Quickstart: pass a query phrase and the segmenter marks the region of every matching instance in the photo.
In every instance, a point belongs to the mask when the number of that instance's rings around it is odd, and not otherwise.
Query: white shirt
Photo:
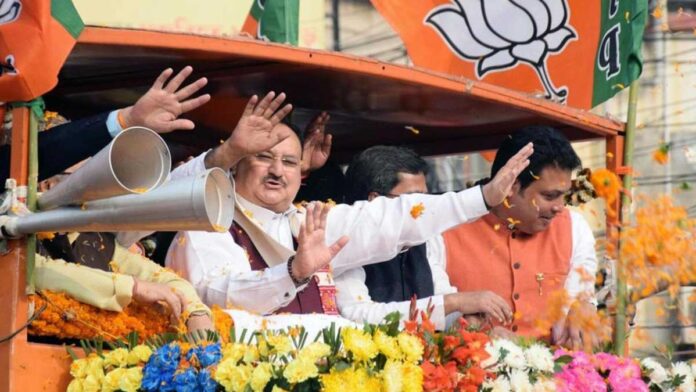
[[[372,301],[365,283],[366,277],[365,270],[361,267],[346,272],[334,279],[337,289],[337,305],[342,316],[359,323],[379,323],[387,314],[397,311],[401,313],[402,320],[409,315],[410,301],[382,303]],[[594,276],[597,269],[597,260],[595,250],[595,240],[589,224],[580,213],[571,210],[572,248],[570,267],[564,286],[570,298],[577,298],[582,293],[594,302],[594,281],[581,278],[585,276]],[[429,302],[435,307],[430,319],[437,329],[442,330],[458,317],[458,312],[449,317],[445,314],[444,303],[444,295],[457,292],[456,288],[451,285],[446,270],[446,251],[443,238],[439,235],[426,242],[426,255],[431,268],[434,286],[434,296],[418,300],[418,309],[426,309]]]
[[[345,234],[350,238],[349,242],[331,262],[334,276],[338,277],[346,271],[368,264],[391,259],[405,247],[421,244],[430,238],[456,225],[474,220],[488,213],[479,186],[461,192],[438,195],[413,194],[394,199],[379,197],[370,202],[358,202],[353,205],[340,204],[333,207],[328,214],[326,232],[326,243],[332,244]],[[181,274],[193,284],[205,304],[217,304],[224,307],[238,307],[262,314],[268,314],[292,301],[297,292],[284,263],[259,271],[252,271],[245,250],[236,243],[228,232],[216,233],[188,231],[178,233],[171,245],[166,260],[166,265]],[[172,179],[196,174],[204,170],[204,153],[176,169],[172,174]],[[261,224],[264,230],[277,241],[283,243],[282,230],[274,231],[275,223],[271,224],[261,216],[254,216]],[[298,211],[291,208],[276,223],[290,227],[290,221]],[[413,208],[421,204],[423,208],[423,213],[415,218],[411,214]]]
[[[380,323],[385,316],[393,312],[400,312],[402,320],[408,319],[411,301],[392,302],[386,303],[372,301],[366,283],[366,274],[362,266],[348,271],[335,278],[335,283],[337,290],[337,305],[342,316],[358,323]],[[425,311],[430,303],[434,307],[430,319],[438,330],[444,330],[447,325],[444,303],[444,295],[457,292],[457,288],[451,285],[446,270],[445,259],[446,255],[444,241],[441,235],[437,235],[426,242],[426,254],[431,270],[434,287],[434,293],[433,297],[418,299],[417,308]]]

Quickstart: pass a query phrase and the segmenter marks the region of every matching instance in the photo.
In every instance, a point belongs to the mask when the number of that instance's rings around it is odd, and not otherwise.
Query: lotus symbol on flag
[[[0,25],[10,23],[16,20],[19,16],[21,10],[22,4],[20,0],[0,0]]]
[[[475,61],[476,76],[480,79],[490,72],[514,68],[521,62],[529,64],[536,72],[546,92],[547,98],[562,102],[566,101],[569,90],[565,87],[556,88],[550,78],[546,63],[548,54],[561,52],[569,41],[577,37],[575,30],[567,24],[569,18],[566,0],[452,0],[452,4],[441,5],[431,10],[425,18],[424,23],[432,25],[444,40],[450,49],[459,57],[468,61]]]

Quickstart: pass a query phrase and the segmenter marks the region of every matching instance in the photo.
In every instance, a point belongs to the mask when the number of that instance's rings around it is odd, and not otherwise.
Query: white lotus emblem
[[[452,4],[441,5],[433,9],[425,18],[424,23],[432,25],[438,32],[453,52],[462,59],[476,62],[476,75],[480,79],[489,72],[513,68],[520,62],[527,63],[536,71],[546,92],[547,98],[562,102],[566,101],[568,93],[567,87],[555,88],[549,76],[546,64],[547,54],[560,52],[570,40],[576,38],[577,34],[572,27],[568,25],[568,7],[565,0],[452,0]]]
[[[22,6],[21,0],[0,0],[0,25],[10,23],[16,20],[19,16]]]

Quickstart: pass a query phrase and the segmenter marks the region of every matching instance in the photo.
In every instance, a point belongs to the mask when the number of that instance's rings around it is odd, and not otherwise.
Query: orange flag
[[[640,75],[642,64],[640,51],[647,14],[647,0],[422,0],[406,2],[402,0],[371,0],[374,5],[401,37],[414,64],[422,67],[482,81],[520,91],[535,94],[584,109],[590,108],[606,100],[628,85]]]
[[[56,87],[58,73],[84,27],[82,20],[70,0],[0,0],[0,102],[28,101],[38,97]]]

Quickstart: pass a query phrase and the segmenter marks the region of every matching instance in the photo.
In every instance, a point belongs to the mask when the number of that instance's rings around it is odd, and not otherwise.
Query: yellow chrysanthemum
[[[70,366],[70,372],[71,376],[75,379],[81,379],[87,376],[88,358],[82,358],[72,362]]]
[[[66,390],[66,392],[84,392],[84,389],[82,385],[83,382],[82,379],[73,379],[69,384]]]
[[[277,386],[278,385],[274,385],[272,389],[272,392],[287,392],[286,390],[282,388]]]
[[[250,381],[250,385],[251,389],[255,392],[262,392],[272,377],[272,373],[273,369],[271,363],[262,363],[253,370]]]
[[[126,369],[119,367],[107,373],[104,378],[102,384],[102,392],[114,392],[120,389],[120,384],[121,378],[125,377]]]
[[[229,360],[236,364],[243,358],[248,350],[250,350],[250,347],[246,345],[238,343],[232,343],[224,346],[222,353],[222,360]]]
[[[282,334],[274,335],[268,335],[264,337],[270,347],[270,354],[286,355],[292,351],[293,347],[292,343],[290,339],[287,335]]]
[[[128,354],[127,361],[128,365],[136,365],[141,362],[143,363],[147,362],[152,354],[151,348],[146,345],[138,345],[131,350]]]
[[[123,375],[120,380],[119,385],[119,389],[124,392],[137,392],[140,388],[142,380],[143,375],[141,367],[132,367],[126,369]]]
[[[376,345],[380,352],[385,355],[388,359],[395,360],[399,360],[403,358],[403,354],[398,344],[397,339],[388,335],[381,330],[377,330],[373,338]]]
[[[249,365],[241,365],[237,366],[235,361],[228,359],[220,362],[216,371],[213,377],[215,381],[216,381],[225,388],[225,391],[232,392],[243,392],[247,385],[252,374],[253,368]]]
[[[127,349],[123,348],[119,348],[107,353],[104,357],[104,366],[122,367],[128,365],[128,360],[129,354]]]
[[[288,364],[283,372],[283,375],[290,384],[297,384],[318,376],[318,369],[314,362],[307,358],[299,357]]]
[[[341,332],[341,336],[346,350],[352,353],[355,359],[359,361],[366,361],[372,359],[379,353],[376,345],[369,334],[354,328],[344,328]]]
[[[422,386],[423,382],[423,375],[422,368],[416,364],[412,363],[404,363],[402,366],[403,388],[403,392],[421,392],[423,388]]]
[[[92,380],[88,383],[82,383],[87,391],[90,383],[99,385],[104,377],[104,362],[102,358],[95,355],[93,355],[88,358],[85,380],[89,379]]]
[[[398,335],[397,339],[400,347],[405,356],[406,361],[410,362],[415,363],[419,362],[422,358],[424,348],[421,342],[417,337],[407,333],[403,332]]]
[[[403,364],[401,362],[390,360],[388,360],[385,365],[382,371],[381,375],[384,388],[383,389],[384,392],[401,392],[403,389],[403,383],[402,368]]]
[[[299,356],[302,357],[307,358],[313,362],[316,362],[320,359],[329,356],[331,352],[330,346],[320,342],[315,342],[305,347],[300,351]]]

